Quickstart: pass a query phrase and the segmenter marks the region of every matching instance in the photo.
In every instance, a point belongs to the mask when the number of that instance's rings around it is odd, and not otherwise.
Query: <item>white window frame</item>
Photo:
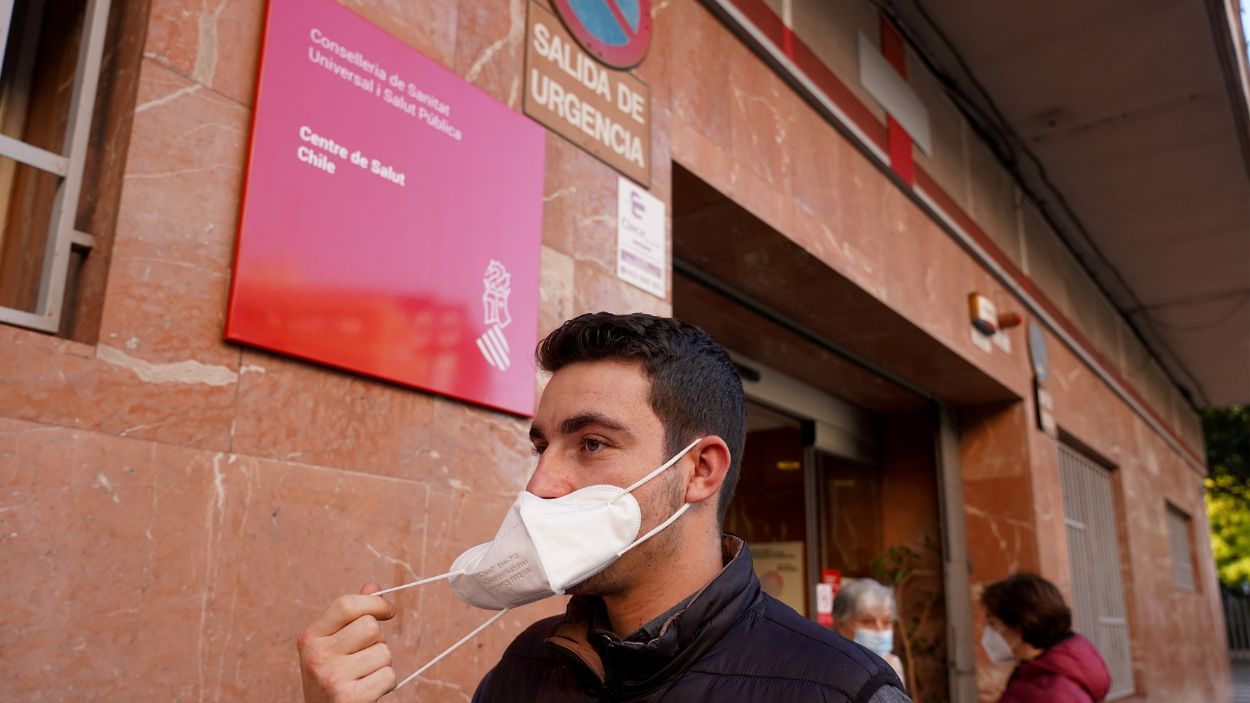
[[[65,137],[59,154],[35,146],[7,135],[0,134],[0,155],[58,177],[59,182],[53,204],[40,281],[38,301],[34,312],[0,306],[0,322],[52,333],[59,331],[63,311],[71,248],[92,249],[96,242],[92,235],[76,230],[75,225],[88,147],[89,133],[98,85],[111,0],[87,0]],[[10,34],[15,0],[0,0],[0,72]]]

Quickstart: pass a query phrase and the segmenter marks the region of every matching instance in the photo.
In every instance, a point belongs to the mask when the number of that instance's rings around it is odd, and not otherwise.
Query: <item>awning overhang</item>
[[[1184,394],[1199,408],[1250,403],[1250,80],[1236,0],[1178,3],[1089,3],[1082,0],[1023,0],[1007,3],[958,1],[935,3],[895,0],[888,9],[906,34],[982,123],[977,126],[1045,207],[1047,217]]]

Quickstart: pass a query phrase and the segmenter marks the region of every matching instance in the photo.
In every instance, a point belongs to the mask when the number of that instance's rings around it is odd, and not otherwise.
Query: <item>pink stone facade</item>
[[[146,17],[126,29],[144,41],[134,105],[114,119],[132,121],[104,289],[83,308],[98,310],[98,333],[67,340],[0,325],[0,562],[4,575],[0,668],[8,699],[39,701],[296,700],[300,691],[294,637],[331,598],[373,580],[387,585],[441,572],[464,547],[488,539],[532,466],[524,420],[222,342],[264,6],[263,0],[152,0]],[[652,2],[656,37],[638,73],[652,94],[652,193],[673,208],[673,164],[679,164],[876,301],[969,369],[968,380],[1000,388],[999,400],[970,404],[935,388],[934,394],[958,406],[967,534],[973,592],[1016,569],[1031,569],[1071,588],[1056,441],[1036,429],[1024,328],[1015,331],[1013,353],[984,354],[969,341],[966,298],[975,289],[1012,308],[1014,296],[696,0]],[[1229,672],[1199,473],[1051,332],[1047,332],[1056,420],[1065,432],[1115,465],[1121,549],[1137,691],[1130,701],[1230,701]],[[1011,194],[990,158],[950,147],[968,128],[953,113],[936,120],[934,161],[923,163],[994,242],[1114,365],[1191,454],[1203,456],[1197,420],[1047,231],[999,207]],[[617,173],[570,143],[547,134],[539,335],[572,316],[589,311],[672,313],[674,297],[657,298],[615,277]],[[467,0],[349,1],[343,4],[520,112],[526,3]],[[402,676],[485,619],[438,586],[396,594],[400,616],[384,627]],[[562,610],[562,598],[518,609],[402,694],[407,700],[466,700],[511,638],[533,620]],[[1194,517],[1198,587],[1190,593],[1173,586],[1165,513],[1167,501]],[[882,363],[901,376],[922,375],[927,360],[882,348]],[[984,701],[991,700],[1006,674],[978,654],[976,679]],[[803,298],[804,286],[764,267],[756,273]],[[876,22],[870,3],[842,2],[844,16]]]

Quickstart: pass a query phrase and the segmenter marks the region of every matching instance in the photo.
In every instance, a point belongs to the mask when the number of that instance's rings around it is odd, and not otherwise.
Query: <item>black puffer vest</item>
[[[736,537],[726,535],[723,545],[728,564],[686,607],[669,618],[657,638],[645,643],[598,636],[591,643],[591,615],[599,604],[592,596],[571,598],[566,614],[537,622],[516,638],[495,668],[481,681],[474,703],[597,701],[775,701],[779,702],[814,701],[866,703],[882,686],[902,687],[891,667],[869,651],[806,619],[787,606],[762,592],[746,545]]]

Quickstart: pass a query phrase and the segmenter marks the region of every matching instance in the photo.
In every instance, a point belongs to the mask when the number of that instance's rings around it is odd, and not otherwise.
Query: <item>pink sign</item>
[[[522,415],[532,414],[539,289],[544,130],[332,0],[269,0],[246,183],[226,330],[228,339]]]

